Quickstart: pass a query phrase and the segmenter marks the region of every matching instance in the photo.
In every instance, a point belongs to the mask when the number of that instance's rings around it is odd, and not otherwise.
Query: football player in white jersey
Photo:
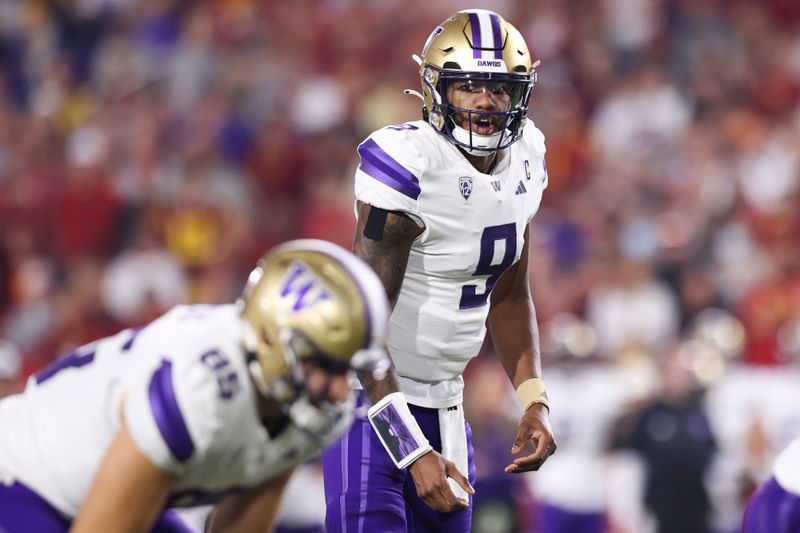
[[[393,306],[388,347],[395,368],[385,380],[364,379],[358,403],[370,406],[341,441],[323,453],[327,504],[326,527],[328,531],[470,531],[470,501],[475,474],[469,432],[462,411],[463,369],[477,355],[485,335],[487,318],[496,350],[524,408],[516,437],[508,436],[511,452],[506,472],[514,474],[538,469],[556,447],[548,417],[548,405],[540,368],[538,335],[528,276],[528,224],[538,208],[547,180],[543,135],[526,116],[535,77],[534,65],[522,35],[499,15],[482,9],[457,12],[433,31],[418,58],[422,89],[423,108],[423,120],[383,128],[370,135],[358,148],[360,163],[355,179],[357,226],[353,248],[379,275]],[[533,441],[533,451],[515,459],[527,441]]]
[[[32,377],[23,393],[0,401],[0,532],[189,531],[169,509],[219,502],[209,516],[208,531],[267,531],[275,516],[283,489],[295,466],[340,437],[352,423],[353,397],[348,381],[350,372],[361,371],[379,379],[391,365],[384,349],[390,308],[381,282],[366,264],[338,246],[320,241],[305,240],[286,243],[268,254],[251,274],[241,300],[234,304],[211,306],[178,306],[140,330],[126,330],[81,348]]]
[[[797,533],[800,529],[800,438],[797,438],[779,454],[773,466],[772,476],[761,485],[751,498],[744,516],[743,533]]]

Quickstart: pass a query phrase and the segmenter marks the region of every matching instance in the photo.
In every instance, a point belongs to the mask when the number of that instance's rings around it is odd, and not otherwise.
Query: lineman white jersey
[[[350,426],[352,405],[341,406],[331,411],[332,430],[320,442],[290,424],[273,438],[260,423],[256,408],[256,396],[240,341],[240,321],[236,305],[213,306],[179,306],[139,331],[128,330],[83,347],[31,378],[24,393],[0,401],[0,481],[14,479],[30,487],[66,516],[74,517],[84,501],[103,456],[121,424],[122,417],[139,450],[156,465],[178,476],[166,506],[179,507],[215,502],[229,493],[250,487],[286,471],[336,439]]]
[[[773,466],[773,474],[777,482],[786,490],[796,495],[800,496],[800,437],[790,443],[777,457]]]
[[[527,224],[536,212],[547,184],[544,137],[531,121],[527,122],[522,139],[501,152],[492,175],[478,172],[456,147],[424,121],[414,121],[377,130],[359,145],[360,164],[355,176],[355,193],[358,200],[376,207],[406,213],[425,229],[412,245],[401,290],[391,317],[388,346],[400,380],[400,387],[412,403],[428,407],[448,407],[460,403],[463,386],[461,375],[468,361],[478,353],[485,335],[489,293],[500,275],[520,258]]]

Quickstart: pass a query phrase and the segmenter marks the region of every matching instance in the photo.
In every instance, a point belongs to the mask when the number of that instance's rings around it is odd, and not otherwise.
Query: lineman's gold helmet
[[[389,359],[384,347],[388,327],[389,307],[384,288],[371,268],[358,258],[342,248],[329,242],[308,239],[292,241],[277,247],[265,256],[251,274],[241,300],[246,349],[257,358],[260,367],[262,392],[281,402],[292,403],[302,394],[303,376],[299,363],[308,359],[330,373],[343,373],[352,370],[371,373],[379,378],[389,368]]]

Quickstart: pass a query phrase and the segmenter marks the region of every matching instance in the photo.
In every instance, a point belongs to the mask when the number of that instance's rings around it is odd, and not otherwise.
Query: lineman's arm
[[[292,469],[258,486],[238,494],[229,496],[217,505],[213,511],[206,529],[209,533],[243,533],[272,531],[279,509],[283,494],[294,469]]]
[[[392,307],[396,304],[401,289],[412,244],[423,231],[411,218],[400,213],[376,209],[365,203],[357,202],[358,222],[354,237],[353,252],[369,264],[381,279]],[[453,463],[434,450],[421,456],[409,466],[419,497],[431,508],[440,512],[448,512],[468,505],[466,501],[456,498],[446,481],[446,477],[452,477],[469,493],[475,492]],[[393,366],[383,380],[376,380],[369,376],[361,376],[361,382],[372,404],[376,405],[385,396],[399,391],[396,374]]]
[[[535,311],[531,295],[528,273],[529,237],[530,228],[525,231],[525,240],[520,260],[503,273],[491,292],[488,322],[496,352],[515,389],[527,380],[542,377],[540,358],[539,337]],[[527,440],[532,440],[537,448],[532,454],[517,459],[504,470],[509,473],[519,473],[538,469],[551,454],[555,452],[556,444],[549,421],[548,410],[542,403],[533,403],[522,415],[511,453],[518,454]]]
[[[112,442],[102,461],[86,499],[70,529],[71,533],[92,533],[100,531],[131,532],[144,532],[148,530],[162,510],[175,479],[175,475],[158,467],[139,451],[124,422]]]

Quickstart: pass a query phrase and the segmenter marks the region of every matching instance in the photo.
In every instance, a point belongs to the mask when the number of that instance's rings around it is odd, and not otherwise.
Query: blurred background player
[[[360,163],[355,180],[358,221],[353,250],[377,271],[393,306],[388,347],[396,370],[385,380],[364,379],[360,405],[373,404],[342,441],[324,452],[328,531],[470,531],[471,501],[475,473],[471,436],[462,411],[463,372],[468,362],[478,354],[486,332],[487,319],[495,348],[523,408],[508,457],[507,474],[537,470],[557,448],[548,419],[548,405],[539,359],[538,329],[528,281],[529,223],[538,208],[547,183],[544,136],[526,116],[536,75],[528,47],[518,30],[493,11],[475,9],[457,12],[434,29],[417,58],[423,94],[411,91],[423,100],[422,120],[386,127],[371,134],[358,148]],[[529,440],[534,446],[514,460]]]
[[[322,241],[300,240],[281,245],[265,256],[251,275],[240,302],[227,305],[177,307],[141,329],[126,330],[80,348],[33,376],[24,392],[0,401],[0,532],[9,533],[28,531],[189,531],[169,509],[219,502],[207,522],[211,531],[265,531],[273,523],[284,487],[296,465],[340,437],[352,421],[353,398],[347,381],[354,370],[380,377],[390,365],[384,347],[389,308],[380,282],[367,265],[342,248]]]
[[[752,496],[745,512],[743,533],[792,533],[800,531],[800,437],[778,454],[772,469],[772,476],[765,480]]]
[[[788,379],[773,380],[769,383],[770,391],[761,389],[762,397],[768,394],[775,400],[780,401],[780,410],[774,408],[769,410],[770,413],[785,411],[786,413],[782,420],[770,420],[771,417],[763,417],[763,424],[769,428],[776,422],[780,423],[779,436],[768,431],[763,448],[774,447],[763,451],[761,467],[766,470],[766,474],[750,471],[747,479],[752,483],[758,479],[759,485],[750,495],[744,515],[742,533],[787,533],[800,531],[800,440],[797,413],[793,407],[797,405],[800,383],[795,372],[791,373]],[[780,344],[785,350],[795,355],[800,354],[800,319],[784,324],[779,338]],[[788,444],[784,444],[787,433],[795,436]],[[782,446],[777,451],[774,446]],[[774,461],[767,459],[775,457]]]

